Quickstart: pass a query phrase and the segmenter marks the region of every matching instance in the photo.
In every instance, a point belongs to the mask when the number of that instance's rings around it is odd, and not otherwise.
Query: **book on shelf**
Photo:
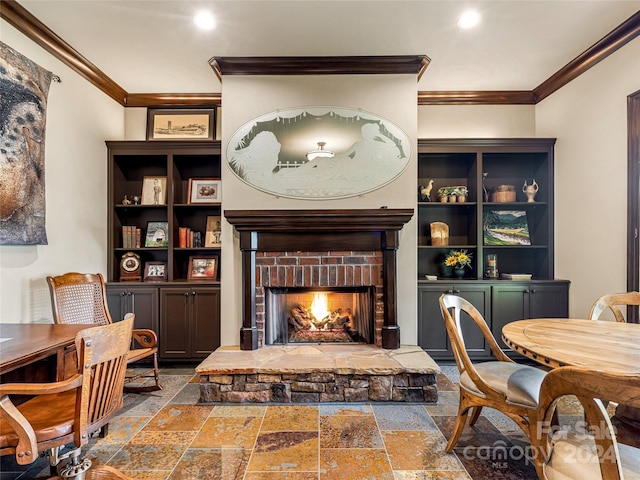
[[[136,226],[131,226],[126,225],[122,227],[122,248],[136,248]]]
[[[135,248],[140,248],[141,246],[141,228],[138,228],[134,227],[135,229]]]
[[[186,248],[187,246],[187,239],[189,228],[187,227],[179,227],[179,248]]]
[[[532,274],[528,273],[504,273],[500,275],[503,279],[514,280],[531,280],[532,276]]]

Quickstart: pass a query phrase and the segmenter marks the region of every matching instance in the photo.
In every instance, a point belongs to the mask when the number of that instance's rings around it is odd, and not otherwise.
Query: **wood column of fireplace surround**
[[[242,308],[243,324],[240,331],[240,348],[245,351],[258,349],[258,333],[255,308],[256,252],[281,251],[334,251],[338,250],[363,251],[383,251],[383,300],[385,304],[382,334],[382,346],[386,349],[396,349],[400,347],[400,334],[397,317],[396,251],[398,247],[398,233],[413,215],[413,209],[382,209],[305,210],[225,210],[224,215],[239,233],[242,256]]]

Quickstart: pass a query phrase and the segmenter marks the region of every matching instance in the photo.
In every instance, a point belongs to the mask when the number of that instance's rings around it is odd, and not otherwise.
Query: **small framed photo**
[[[167,267],[166,263],[162,262],[146,262],[145,267],[143,280],[146,282],[156,282],[160,281],[165,282],[167,281]]]
[[[205,203],[214,204],[221,203],[221,180],[216,178],[189,178],[189,189],[187,203],[190,204],[201,204]]]
[[[153,109],[149,108],[147,118],[147,140],[152,141],[189,140],[211,141],[214,139],[215,109]]]
[[[189,260],[188,280],[194,280],[213,281],[217,280],[217,256],[191,256]]]
[[[205,234],[205,247],[221,247],[221,216],[207,216],[207,220]]]
[[[166,191],[167,177],[157,177],[145,176],[143,179],[141,205],[164,205],[166,202]]]
[[[145,247],[167,247],[169,238],[168,233],[168,222],[160,221],[148,221],[147,226],[145,241]]]

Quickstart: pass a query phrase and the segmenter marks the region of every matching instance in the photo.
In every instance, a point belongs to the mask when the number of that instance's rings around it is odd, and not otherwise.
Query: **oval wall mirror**
[[[227,146],[227,162],[232,171],[244,182],[260,190],[277,196],[302,199],[337,199],[361,195],[381,187],[391,182],[403,172],[410,160],[411,148],[408,136],[393,123],[375,114],[352,108],[331,106],[310,106],[279,110],[261,116],[246,123],[233,134]]]

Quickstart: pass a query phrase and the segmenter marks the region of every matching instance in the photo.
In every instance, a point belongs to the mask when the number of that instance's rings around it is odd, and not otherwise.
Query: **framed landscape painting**
[[[516,210],[486,210],[484,218],[483,233],[484,245],[531,245],[527,216],[526,211]]]

